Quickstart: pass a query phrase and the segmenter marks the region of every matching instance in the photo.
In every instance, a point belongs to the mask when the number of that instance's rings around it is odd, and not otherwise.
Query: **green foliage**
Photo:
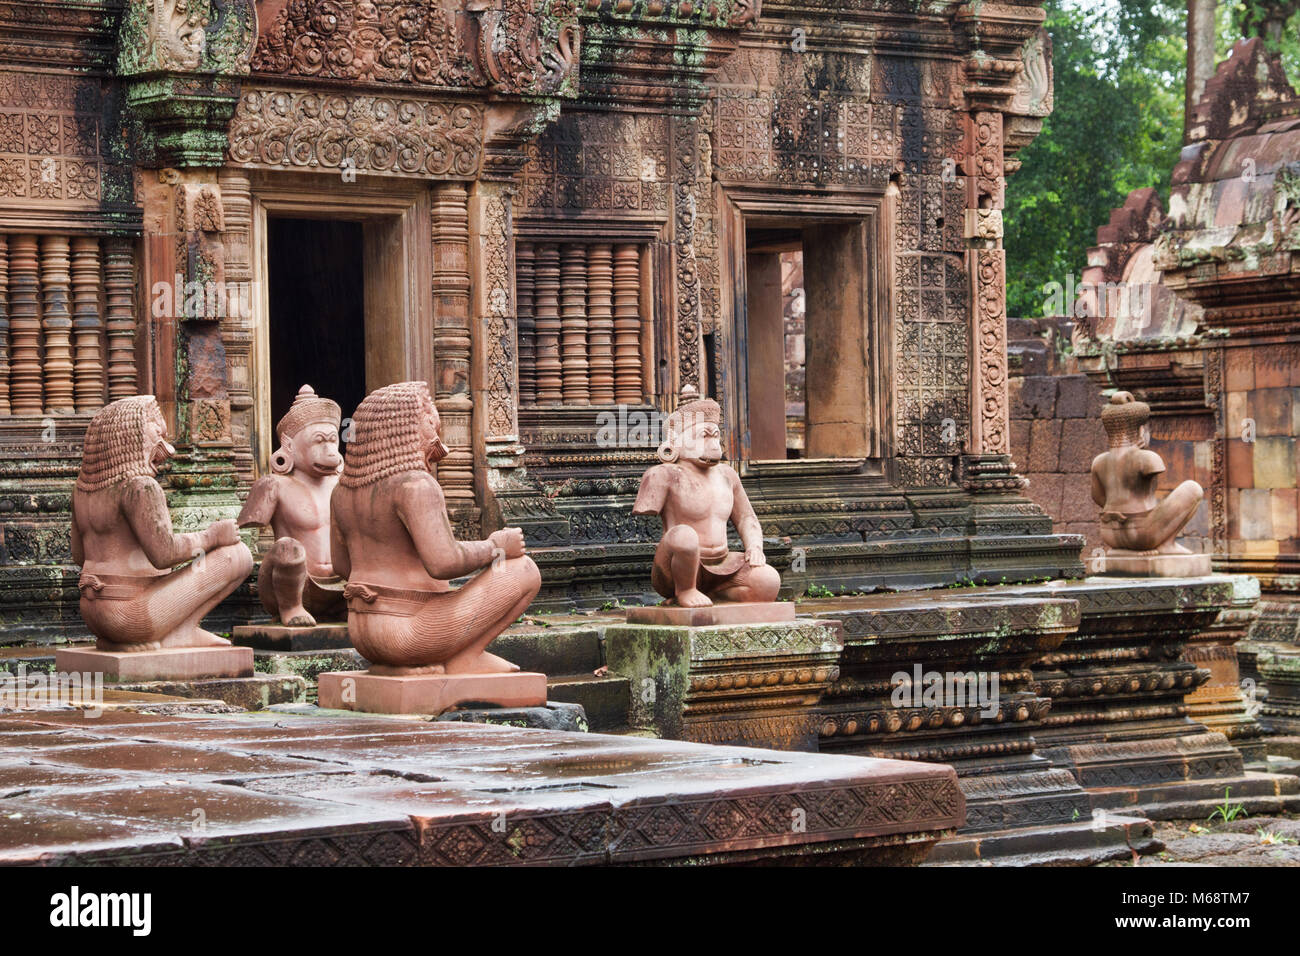
[[[1008,315],[1040,316],[1047,297],[1042,288],[1048,282],[1066,283],[1067,274],[1082,275],[1088,248],[1096,244],[1096,230],[1134,189],[1156,186],[1167,199],[1168,180],[1182,145],[1182,118],[1186,49],[1184,4],[1163,0],[1141,4],[1048,0],[1046,25],[1054,43],[1055,109],[1037,139],[1020,154],[1022,168],[1009,179],[1005,214],[1008,263]]]
[[[1230,788],[1225,788],[1225,802],[1216,808],[1207,821],[1212,822],[1216,819],[1221,818],[1223,822],[1228,823],[1233,821],[1239,816],[1249,816],[1242,804],[1231,804],[1230,799]]]
[[[1220,56],[1224,55],[1236,39],[1243,36],[1262,36],[1271,50],[1281,53],[1288,77],[1294,78],[1300,75],[1300,0],[1229,0],[1220,4],[1218,11]]]

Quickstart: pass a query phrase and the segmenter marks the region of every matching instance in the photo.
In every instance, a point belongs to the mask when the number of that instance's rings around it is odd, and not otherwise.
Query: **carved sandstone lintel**
[[[454,179],[475,179],[481,167],[484,114],[480,106],[463,103],[357,95],[346,95],[263,88],[247,90],[241,97],[229,132],[229,160],[238,165],[320,170],[353,169],[362,174],[402,175]]]

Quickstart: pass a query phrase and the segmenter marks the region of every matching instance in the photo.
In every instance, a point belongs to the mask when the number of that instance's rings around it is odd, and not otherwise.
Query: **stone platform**
[[[789,621],[770,623],[741,623],[711,626],[614,624],[604,630],[608,673],[628,679],[630,687],[629,727],[652,730],[664,738],[718,744],[769,747],[784,750],[816,750],[818,719],[816,707],[828,684],[837,677],[841,644],[836,623],[805,619],[793,620],[794,605],[771,605],[788,608]],[[714,610],[710,609],[648,608],[652,611]]]
[[[820,706],[820,751],[947,763],[956,769],[967,803],[967,822],[958,835],[942,843],[930,857],[934,863],[1087,863],[1129,856],[1153,848],[1150,823],[1139,816],[1098,823],[1092,816],[1090,797],[1073,776],[1036,752],[1034,736],[1049,713],[1053,702],[1031,688],[1030,664],[1056,648],[1079,626],[1076,601],[1048,596],[1002,596],[1005,589],[958,589],[800,602],[800,611],[842,624],[844,644],[840,676],[830,686]],[[976,683],[958,682],[934,696],[923,693],[928,676],[973,675]]]
[[[320,707],[376,714],[417,714],[439,715],[459,705],[485,705],[511,708],[544,706],[546,702],[546,675],[538,673],[385,675],[362,671],[321,673],[318,679],[318,698]]]
[[[313,627],[291,627],[269,624],[241,625],[233,628],[231,638],[233,644],[258,650],[293,652],[331,650],[346,650],[352,647],[346,623],[320,624]]]
[[[101,651],[88,646],[58,649],[55,654],[55,667],[60,672],[102,673],[106,681],[121,682],[132,681],[139,682],[196,680],[216,678],[234,678],[253,677],[254,657],[252,648],[228,646],[177,648],[130,652]]]
[[[1038,752],[1060,768],[1068,770],[1088,792],[1094,810],[1140,814],[1155,819],[1204,819],[1223,801],[1226,791],[1252,815],[1300,808],[1300,779],[1287,775],[1248,772],[1241,754],[1224,735],[1191,718],[1188,697],[1211,678],[1210,672],[1183,658],[1190,641],[1214,627],[1222,611],[1235,605],[1235,583],[1228,575],[1186,579],[1102,577],[996,590],[997,601],[1012,596],[1065,598],[1079,602],[1079,629],[1033,665],[1032,691],[1051,700],[1051,710],[1034,733]]]
[[[67,711],[0,714],[0,789],[8,795],[0,822],[0,863],[191,865],[396,865],[403,866],[787,863],[791,864],[909,864],[921,861],[934,843],[964,821],[964,802],[952,769],[916,763],[712,747],[667,741],[397,718],[300,716],[176,717],[110,712],[97,719]]]

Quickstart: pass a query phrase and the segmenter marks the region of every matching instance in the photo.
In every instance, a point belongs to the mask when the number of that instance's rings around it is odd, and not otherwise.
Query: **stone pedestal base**
[[[105,681],[122,682],[193,680],[217,678],[253,677],[254,654],[251,648],[228,646],[179,648],[132,652],[99,651],[90,647],[61,649],[55,655],[56,670],[63,672],[80,672],[103,673]]]
[[[372,674],[368,671],[321,673],[318,679],[318,699],[320,707],[383,714],[440,714],[454,707],[467,704],[503,707],[536,707],[546,704],[546,676],[540,673],[476,674],[393,676]]]
[[[839,628],[830,622],[807,620],[785,622],[737,624],[701,627],[634,624],[614,625],[606,629],[606,656],[610,674],[629,679],[631,694],[629,723],[633,728],[652,729],[661,737],[698,742],[808,751],[816,750],[819,723],[816,707],[828,684],[838,676]]]
[[[232,641],[235,645],[262,650],[287,651],[285,652],[347,649],[351,647],[347,624],[343,623],[317,624],[313,627],[293,627],[271,624],[238,626],[233,629]]]
[[[795,605],[790,602],[721,602],[708,607],[692,608],[664,605],[628,609],[626,617],[627,624],[678,627],[706,627],[745,624],[785,623],[794,622],[796,615]]]
[[[1198,577],[1209,575],[1212,569],[1212,557],[1208,554],[1173,554],[1153,552],[1138,552],[1121,549],[1110,549],[1105,553],[1100,573],[1110,576],[1175,578],[1184,577]]]
[[[1142,852],[1154,845],[1148,821],[1135,818],[1116,825],[1099,825],[1092,820],[1089,796],[1072,776],[1035,753],[1033,736],[1049,712],[1050,701],[1028,689],[1030,664],[1058,647],[1078,625],[1077,603],[1048,596],[1003,596],[1003,587],[874,596],[800,603],[802,612],[841,621],[845,643],[841,674],[819,706],[821,751],[950,763],[956,769],[967,803],[967,821],[958,835],[938,845],[929,860],[939,864],[1084,864],[1131,857],[1133,847]]]
[[[1242,804],[1253,815],[1300,806],[1300,790],[1294,777],[1247,772],[1241,752],[1222,734],[1189,717],[1189,698],[1212,679],[1210,670],[1182,657],[1187,648],[1212,630],[1223,611],[1234,606],[1242,582],[1231,576],[1212,575],[1195,579],[1167,580],[1098,578],[1045,585],[1040,591],[1079,601],[1080,628],[1033,666],[1032,689],[1051,700],[1051,711],[1034,734],[1038,753],[1072,774],[1087,791],[1094,810],[1136,812],[1157,819],[1206,818],[1230,790],[1229,803]]]

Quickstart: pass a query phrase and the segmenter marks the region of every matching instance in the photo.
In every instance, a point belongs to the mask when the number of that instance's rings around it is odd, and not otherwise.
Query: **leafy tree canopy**
[[[1183,137],[1183,98],[1186,64],[1186,8],[1184,0],[1048,0],[1046,26],[1052,37],[1056,108],[1036,140],[1020,154],[1022,168],[1009,179],[1005,214],[1008,267],[1008,315],[1040,316],[1048,297],[1043,288],[1048,283],[1066,284],[1070,273],[1079,279],[1098,229],[1134,188],[1156,187],[1166,203],[1171,172],[1178,159]],[[1271,47],[1281,51],[1290,77],[1300,78],[1300,0],[1226,0],[1219,4],[1217,43],[1220,59],[1243,35],[1262,35]]]

